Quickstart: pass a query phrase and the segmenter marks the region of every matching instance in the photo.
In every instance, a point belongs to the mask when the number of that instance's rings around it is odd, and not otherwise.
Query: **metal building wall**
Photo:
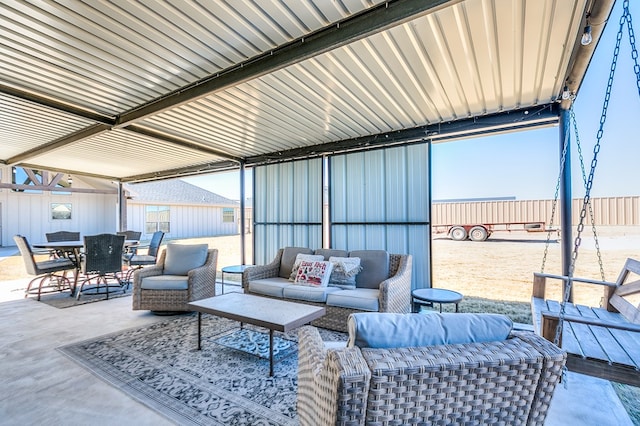
[[[539,221],[549,223],[553,207],[553,200],[503,200],[499,201],[465,202],[435,202],[432,207],[433,225],[514,222]],[[595,224],[602,226],[627,226],[640,225],[640,197],[636,196],[626,197],[607,197],[590,199],[594,214]],[[583,199],[573,199],[572,204],[572,220],[574,224],[579,223],[580,213],[582,206]],[[558,203],[555,214],[554,225],[559,225],[561,204]],[[591,223],[590,218],[587,212],[587,224]]]
[[[308,247],[313,249],[322,247],[322,159],[318,158],[257,167],[253,171],[254,183],[254,262],[262,265],[271,261],[279,248],[290,246]]]
[[[430,223],[429,156],[428,143],[407,146],[340,155],[330,157],[330,180],[329,195],[330,217],[330,237],[331,247],[349,250],[368,249],[382,249],[392,253],[413,254],[413,287],[430,287]]]

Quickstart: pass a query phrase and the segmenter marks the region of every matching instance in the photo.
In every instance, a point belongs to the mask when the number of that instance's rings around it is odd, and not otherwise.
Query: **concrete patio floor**
[[[62,425],[156,425],[173,424],[165,418],[95,376],[56,350],[60,346],[102,335],[167,319],[144,312],[131,310],[131,297],[124,297],[63,309],[58,309],[31,299],[24,299],[20,288],[25,288],[27,281],[0,282],[0,423],[4,425],[32,425],[39,424]],[[618,426],[633,425],[609,382],[571,373],[567,388],[560,384],[554,395],[546,425],[613,425]]]

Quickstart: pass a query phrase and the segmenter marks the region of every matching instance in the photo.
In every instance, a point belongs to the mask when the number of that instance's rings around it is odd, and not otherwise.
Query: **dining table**
[[[58,241],[35,243],[31,245],[35,248],[46,249],[61,253],[73,262],[75,266],[74,280],[71,292],[72,296],[75,295],[75,292],[78,280],[79,272],[81,268],[81,253],[84,246],[84,240],[75,240],[71,241]],[[125,240],[123,250],[139,245],[139,240]]]

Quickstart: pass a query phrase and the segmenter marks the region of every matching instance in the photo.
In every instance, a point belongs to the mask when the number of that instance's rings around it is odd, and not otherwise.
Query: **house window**
[[[223,214],[222,219],[223,223],[233,223],[235,222],[235,218],[234,209],[232,208],[223,208]]]
[[[170,233],[170,210],[169,206],[146,206],[145,215],[145,233],[151,234],[157,231],[161,231],[165,233]]]
[[[71,220],[72,205],[71,203],[51,203],[51,220]]]

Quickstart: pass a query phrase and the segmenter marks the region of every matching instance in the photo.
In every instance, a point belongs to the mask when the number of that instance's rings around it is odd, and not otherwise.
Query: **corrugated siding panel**
[[[331,247],[348,250],[371,249],[383,249],[393,253],[411,253],[414,258],[413,285],[417,287],[429,287],[429,230],[428,144],[420,144],[411,146],[332,156],[330,160],[330,201]]]
[[[432,207],[433,225],[443,225],[489,223],[530,222],[541,221],[549,224],[553,208],[553,200],[515,200],[511,201],[455,202],[435,202]],[[612,197],[592,198],[591,203],[594,214],[595,224],[605,226],[625,225],[629,226],[640,225],[640,196],[627,196],[625,197]],[[573,199],[572,204],[572,219],[574,226],[579,223],[583,199]],[[559,201],[556,208],[553,226],[559,226],[561,210]],[[585,225],[591,225],[591,220],[589,210],[586,210]]]
[[[322,247],[322,159],[312,159],[258,167],[254,169],[254,248],[256,265],[270,262],[279,248],[290,246],[308,247],[313,249]]]

